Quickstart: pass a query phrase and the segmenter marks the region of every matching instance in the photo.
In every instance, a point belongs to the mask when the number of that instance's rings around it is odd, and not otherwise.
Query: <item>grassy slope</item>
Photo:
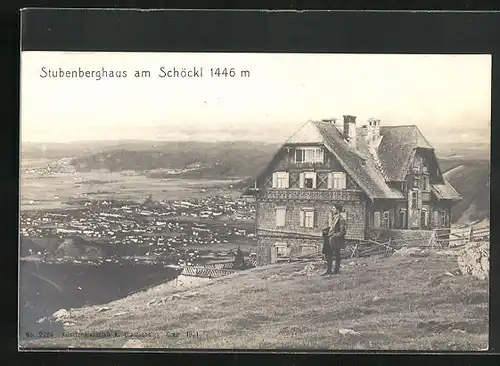
[[[66,329],[70,331],[104,331],[153,332],[157,337],[139,338],[148,347],[199,348],[302,348],[339,349],[401,349],[438,350],[443,349],[478,350],[488,347],[488,282],[461,276],[447,276],[442,273],[457,270],[455,257],[433,255],[424,258],[402,257],[356,259],[356,265],[344,264],[342,275],[327,278],[319,276],[322,265],[319,261],[314,274],[297,273],[304,268],[305,263],[293,263],[258,268],[218,279],[194,289],[178,290],[164,285],[109,304],[110,310],[99,312],[97,307],[79,309],[72,312],[73,325]],[[130,337],[107,338],[61,338],[34,342],[38,346],[121,347]],[[340,335],[341,327],[358,331],[358,335]],[[199,338],[185,337],[186,330],[198,331]],[[178,338],[168,337],[165,332],[181,332]],[[165,300],[155,304],[148,304],[152,299]],[[176,292],[181,298],[171,299],[172,292]]]
[[[462,196],[463,200],[454,205],[452,209],[452,217],[460,222],[473,221],[477,219],[482,219],[489,216],[490,195],[489,188],[489,161],[485,160],[457,160],[448,166],[449,170],[458,165],[462,165],[462,168],[452,171],[446,175],[446,178]]]

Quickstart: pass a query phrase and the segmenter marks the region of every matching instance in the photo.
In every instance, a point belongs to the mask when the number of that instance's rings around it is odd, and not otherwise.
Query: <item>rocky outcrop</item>
[[[459,252],[457,257],[459,268],[462,274],[472,276],[482,280],[489,278],[489,242],[475,242],[469,244]]]

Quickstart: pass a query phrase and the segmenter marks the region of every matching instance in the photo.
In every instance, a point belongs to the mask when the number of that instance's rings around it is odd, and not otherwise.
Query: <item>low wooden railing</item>
[[[453,247],[462,246],[472,242],[484,240],[489,240],[490,236],[490,230],[489,226],[482,228],[475,228],[472,226],[461,228],[437,228],[433,230],[432,236],[429,242],[432,245],[434,242],[437,246],[444,247]]]

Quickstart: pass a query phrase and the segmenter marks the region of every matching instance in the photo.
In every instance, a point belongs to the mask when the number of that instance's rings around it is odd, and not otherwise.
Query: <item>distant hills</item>
[[[276,143],[264,143],[246,141],[212,142],[187,141],[179,142],[135,141],[97,141],[95,142],[80,142],[72,144],[23,144],[21,154],[22,158],[58,158],[71,157],[71,163],[77,171],[87,171],[97,169],[105,169],[111,171],[123,171],[128,170],[137,171],[149,176],[159,178],[175,175],[178,178],[201,179],[221,179],[238,177],[242,179],[241,184],[237,184],[234,188],[241,188],[248,182],[248,178],[257,175],[266,165],[280,146]],[[437,144],[436,151],[442,172],[451,172],[445,176],[462,195],[464,199],[453,208],[452,214],[454,221],[465,222],[489,217],[489,143],[458,143]]]
[[[440,165],[443,171],[448,171],[443,175],[455,188],[462,196],[463,200],[457,203],[452,209],[452,219],[461,223],[465,223],[486,218],[489,218],[490,206],[490,163],[488,160],[468,159],[440,159]]]
[[[169,176],[168,170],[177,170],[176,176],[184,178],[199,178],[216,179],[232,177],[246,177],[256,175],[260,168],[266,165],[274,152],[280,147],[276,144],[256,143],[244,141],[214,143],[206,142],[175,142],[135,145],[125,144],[101,151],[75,157],[71,163],[78,171],[84,171],[96,169],[106,169],[112,171],[122,171],[126,170],[143,171],[148,175],[156,177]]]

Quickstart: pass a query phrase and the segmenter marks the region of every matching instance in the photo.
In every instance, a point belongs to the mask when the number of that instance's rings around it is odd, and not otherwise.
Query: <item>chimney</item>
[[[323,122],[329,123],[336,124],[337,120],[337,118],[326,118],[322,119],[322,123]]]
[[[356,117],[354,116],[348,115],[344,115],[343,132],[344,138],[348,141],[349,145],[355,148],[356,146]]]
[[[368,121],[367,131],[366,136],[366,140],[368,144],[373,146],[377,146],[380,141],[380,119],[370,118]]]

